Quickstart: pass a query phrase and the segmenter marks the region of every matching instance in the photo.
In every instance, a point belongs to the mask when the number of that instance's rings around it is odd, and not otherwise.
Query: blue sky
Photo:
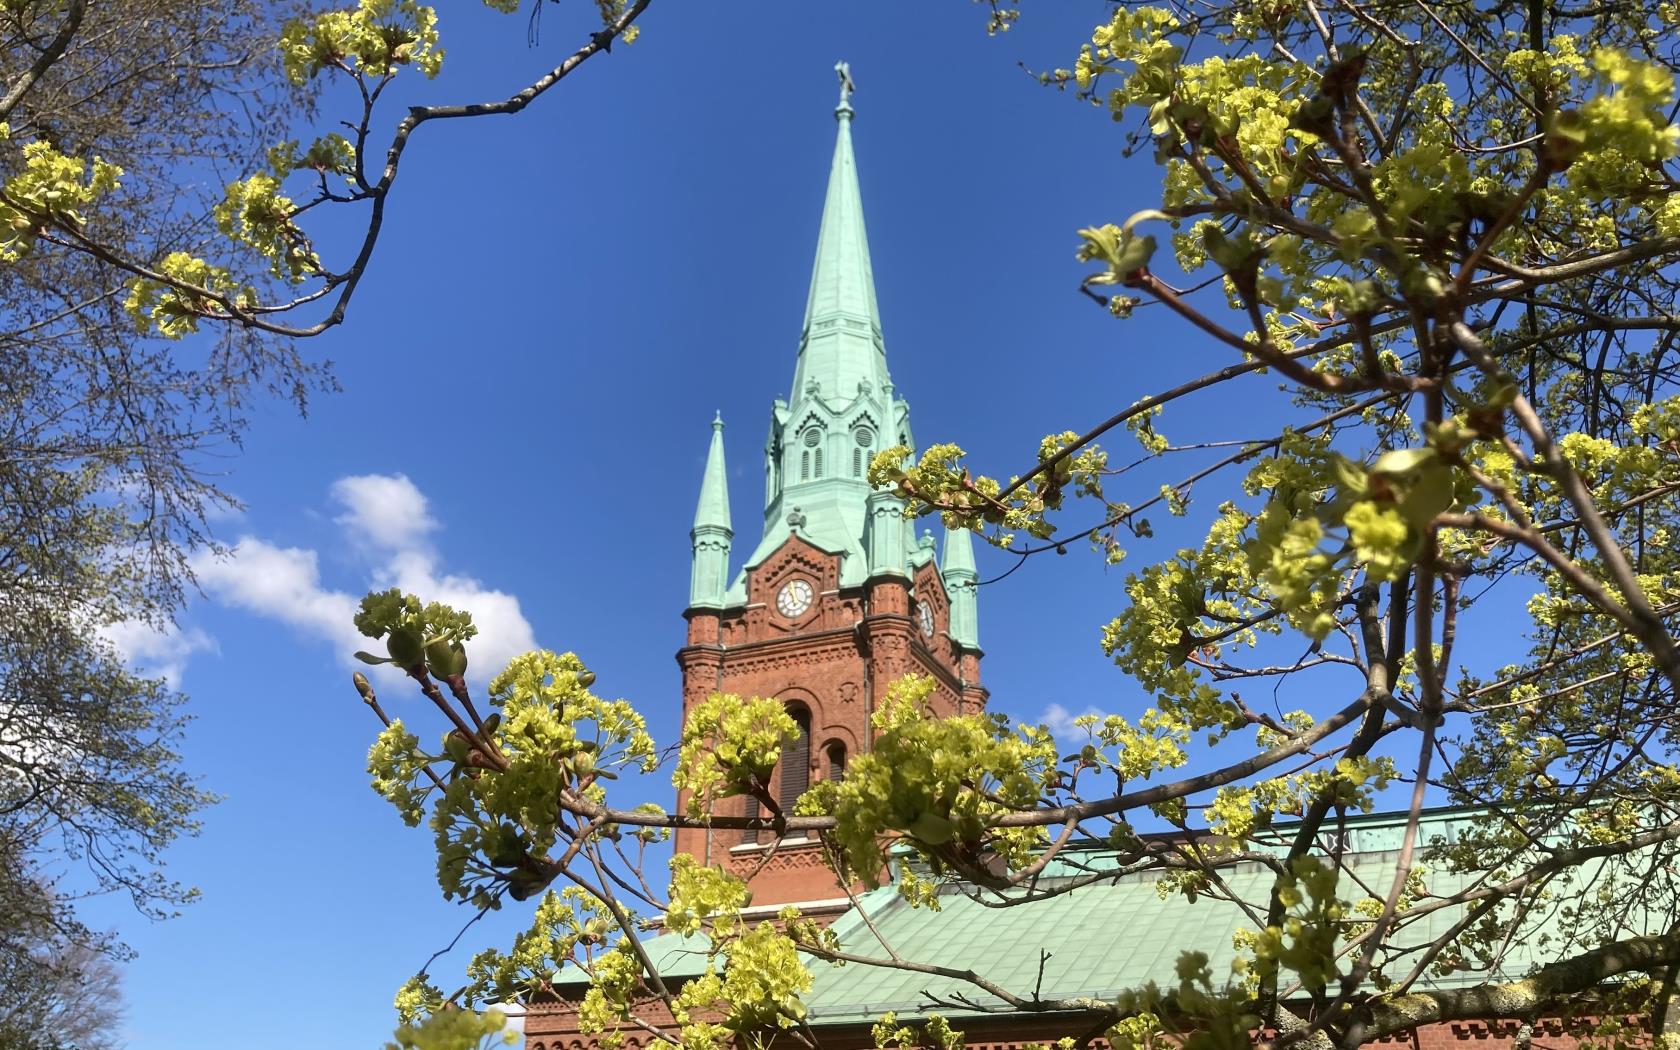
[[[1146,157],[1123,158],[1124,133],[1104,112],[1037,84],[1021,70],[1070,65],[1104,3],[1031,4],[1017,30],[988,39],[981,7],[966,2],[724,5],[658,0],[644,19],[644,39],[590,65],[521,115],[429,125],[413,140],[372,268],[346,325],[305,349],[333,361],[343,392],[319,398],[305,419],[274,403],[257,415],[242,450],[215,464],[247,510],[216,525],[239,559],[201,565],[205,595],[189,607],[177,638],[146,653],[193,697],[185,762],[226,799],[208,814],[202,836],[171,851],[172,874],[203,889],[203,900],[171,923],[149,924],[112,901],[93,908],[141,953],[125,977],[134,1050],[378,1045],[391,1029],[390,995],[469,915],[438,899],[429,834],[406,829],[367,787],[363,759],[376,728],[350,689],[348,606],[369,587],[397,582],[470,608],[488,628],[474,668],[531,643],[579,652],[599,674],[597,691],[636,700],[662,742],[675,736],[691,518],[714,410],[725,416],[736,522],[757,521],[761,449],[772,398],[788,390],[834,131],[835,59],[850,60],[857,86],[855,137],[890,364],[921,441],[956,440],[992,473],[1020,471],[1045,433],[1086,427],[1147,392],[1229,362],[1228,354],[1147,310],[1123,326],[1077,293],[1076,228],[1123,218],[1158,201],[1156,170]],[[1025,719],[1092,709],[1137,712],[1146,701],[1101,655],[1098,630],[1121,607],[1123,576],[1077,546],[1066,558],[1044,557],[980,594],[984,676],[998,708]],[[442,5],[444,75],[392,100],[471,101],[513,91],[577,44],[593,6],[579,2],[547,10],[540,46],[528,49],[524,14],[500,17],[464,1]],[[1264,422],[1253,402],[1226,395],[1165,422],[1173,438],[1230,437],[1233,419]],[[478,946],[505,938],[524,918],[516,912],[480,924],[434,970],[447,982]],[[418,697],[386,688],[386,706],[415,717]],[[1010,563],[980,550],[983,578]]]

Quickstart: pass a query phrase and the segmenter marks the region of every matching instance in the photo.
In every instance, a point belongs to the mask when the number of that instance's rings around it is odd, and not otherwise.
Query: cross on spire
[[[840,87],[840,95],[836,115],[852,113],[848,95],[855,90],[855,84],[851,77],[849,63],[842,60],[837,62],[834,68],[838,76]]]

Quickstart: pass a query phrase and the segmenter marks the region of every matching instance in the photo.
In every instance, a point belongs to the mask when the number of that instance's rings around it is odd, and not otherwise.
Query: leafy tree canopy
[[[1680,243],[1672,6],[1287,1],[1120,7],[1044,81],[1110,110],[1119,125],[1093,169],[1150,151],[1163,174],[1160,200],[1126,202],[1079,234],[1089,293],[1122,322],[1138,308],[1165,311],[1232,354],[1228,367],[1138,399],[1100,425],[1048,437],[1014,477],[969,464],[957,444],[882,453],[871,477],[1024,558],[1090,541],[1104,561],[1131,565],[1104,648],[1153,698],[1148,711],[1086,722],[1081,750],[1060,756],[1045,730],[989,716],[921,718],[926,683],[899,682],[878,714],[878,746],[849,775],[761,818],[713,818],[821,836],[842,875],[877,879],[884,834],[920,857],[903,889],[917,903],[945,879],[1031,907],[1033,875],[1069,844],[1104,841],[1170,892],[1219,898],[1224,868],[1259,861],[1276,872],[1231,976],[1187,955],[1176,983],[1100,1004],[1122,1046],[1178,1029],[1196,1046],[1238,1046],[1264,1021],[1285,1041],[1351,1047],[1422,1021],[1574,1011],[1664,1017],[1680,936],[1647,916],[1672,914],[1677,813],[1674,517],[1680,485],[1680,395],[1674,388],[1673,260]],[[180,144],[216,120],[223,37],[194,26],[195,56],[169,75],[73,44],[105,16],[109,41],[133,5],[6,0],[0,247],[9,296],[5,481],[25,510],[7,518],[8,683],[0,704],[86,697],[92,746],[112,745],[121,777],[85,798],[53,748],[7,742],[6,813],[83,820],[125,837],[142,862],[117,882],[145,887],[149,860],[203,802],[155,740],[171,731],[158,686],[122,677],[96,633],[119,618],[164,616],[175,598],[181,545],[213,491],[190,471],[192,389],[229,405],[266,383],[306,391],[312,371],[272,337],[314,334],[341,322],[372,254],[407,141],[426,122],[516,112],[634,27],[645,3],[601,2],[602,29],[544,78],[490,104],[412,108],[383,136],[375,114],[394,77],[437,75],[445,58],[433,10],[410,0],[372,0],[299,18],[279,31],[285,78],[306,97],[334,78],[355,89],[349,132],[273,144],[209,202],[177,194],[142,132],[112,130],[126,91],[185,91],[160,138]],[[500,1019],[445,1009],[542,990],[569,963],[591,977],[581,1014],[606,1036],[648,1023],[634,1005],[652,995],[673,1020],[660,1034],[699,1048],[763,1030],[802,1034],[809,958],[846,961],[846,949],[801,915],[751,924],[737,878],[678,859],[667,882],[641,864],[641,846],[696,816],[611,806],[611,780],[660,756],[633,706],[596,697],[580,659],[541,651],[516,660],[476,703],[463,678],[470,620],[399,596],[372,600],[358,623],[423,688],[444,721],[436,744],[391,721],[369,755],[374,784],[412,824],[431,814],[442,891],[484,906],[538,898],[533,927],[506,952],[484,952],[448,998],[421,980],[404,988],[398,1046],[454,1048],[494,1035]],[[719,700],[683,731],[674,777],[717,798],[753,790],[789,730],[763,702]],[[1391,885],[1355,886],[1313,848],[1316,834],[1395,787],[1414,815]],[[667,988],[641,949],[641,921],[656,913],[711,936],[716,958],[703,978]],[[1525,982],[1434,991],[1420,980],[1442,966],[1488,971],[1547,914],[1559,963]],[[1168,435],[1207,392],[1238,387],[1279,426],[1178,445]],[[1425,856],[1414,818],[1427,801],[1454,801],[1484,812],[1475,833]],[[355,212],[365,231],[349,259],[323,259],[308,232],[317,214]],[[111,350],[142,367],[139,399],[69,397],[108,373]],[[206,389],[162,345],[201,330],[217,341]],[[1091,1003],[1031,1002],[1031,990],[982,987],[1015,1006],[1068,1014],[1070,1038],[1089,1032]],[[1198,539],[1161,557],[1148,515],[1178,516]],[[1242,699],[1244,683],[1280,681],[1299,709],[1266,711]],[[1285,857],[1250,848],[1282,813],[1301,815]],[[947,1027],[904,1028],[883,1020],[881,1043],[955,1039]],[[1467,917],[1425,944],[1407,931],[1443,908]],[[1103,442],[1124,425],[1142,447],[1123,462]],[[1131,492],[1138,457],[1174,480]],[[76,725],[76,704],[52,704],[45,725]],[[992,3],[991,29],[1007,29],[1016,9]],[[1431,889],[1431,869],[1456,875],[1453,891]]]
[[[1174,985],[1139,989],[1112,1002],[1056,1002],[958,973],[1015,1008],[1064,1018],[1069,1039],[1088,1038],[1095,1010],[1119,1047],[1178,1032],[1194,1047],[1243,1047],[1262,1023],[1283,1043],[1352,1047],[1425,1021],[1583,1013],[1605,1018],[1603,1041],[1633,1038],[1613,1017],[1665,1018],[1680,946],[1673,924],[1680,796],[1677,738],[1680,470],[1674,263],[1680,248],[1673,5],[1348,0],[1213,3],[1121,6],[1042,81],[1109,110],[1118,126],[1090,151],[1093,178],[1133,154],[1160,166],[1161,199],[1116,203],[1115,220],[1078,231],[1088,293],[1123,322],[1140,308],[1164,312],[1231,355],[1227,367],[1156,392],[1125,391],[1113,419],[1046,438],[1016,476],[989,474],[953,444],[882,452],[870,477],[1024,559],[1085,544],[1128,572],[1102,645],[1152,699],[1148,710],[1081,721],[1081,747],[1061,755],[1045,730],[990,715],[923,718],[927,682],[899,681],[877,715],[875,749],[784,813],[760,785],[790,729],[767,702],[721,698],[698,708],[676,749],[674,779],[711,799],[758,791],[766,815],[710,823],[820,836],[841,876],[875,881],[888,843],[914,851],[902,892],[923,905],[941,881],[1029,909],[1046,859],[1074,844],[1100,842],[1198,907],[1231,895],[1220,873],[1248,862],[1273,870],[1231,975],[1187,954]],[[741,880],[679,856],[666,880],[640,863],[643,843],[700,816],[612,806],[612,778],[659,755],[632,708],[597,698],[578,657],[535,652],[497,676],[481,720],[466,688],[393,639],[391,654],[435,702],[447,736],[390,721],[364,679],[362,697],[387,725],[369,757],[375,785],[414,824],[430,809],[443,893],[485,906],[538,898],[533,924],[508,950],[481,953],[453,995],[417,978],[397,998],[407,1021],[548,989],[566,966],[591,978],[581,1016],[606,1038],[639,1028],[697,1049],[772,1031],[802,1038],[810,960],[860,961],[798,913],[749,923]],[[1314,844],[1344,816],[1394,798],[1412,815],[1392,880],[1361,886]],[[708,932],[715,954],[704,976],[672,988],[648,965],[641,923],[661,913],[674,928]],[[1277,425],[1178,444],[1169,436],[1223,390]],[[1420,808],[1448,802],[1476,808],[1475,828],[1449,847],[1418,841]],[[1520,983],[1495,975],[1499,962],[1547,920],[1554,963]],[[904,1027],[884,1018],[880,1045],[957,1040],[946,1024]],[[465,639],[453,619],[412,606],[421,643]],[[406,627],[373,595],[360,624],[374,638]],[[1254,846],[1284,813],[1300,817],[1283,854]],[[1155,550],[1151,514],[1196,539],[1177,550]],[[1425,976],[1457,968],[1484,975],[1469,987],[1429,988]],[[1448,909],[1462,919],[1422,941],[1420,920]],[[1243,693],[1276,685],[1283,706],[1255,705]],[[1141,448],[1124,453],[1105,443],[1124,427]],[[1006,29],[1017,11],[998,3],[991,28]],[[1172,471],[1166,484],[1135,490],[1149,471]],[[873,965],[939,967],[941,959],[896,959]]]
[[[0,929],[0,971],[10,987],[55,987],[66,951],[121,950],[118,941],[81,927],[70,904],[83,891],[125,891],[145,914],[162,918],[196,894],[162,875],[162,851],[179,836],[197,833],[197,813],[212,800],[180,766],[181,697],[165,682],[135,674],[113,642],[149,630],[167,630],[191,581],[190,556],[212,546],[206,516],[234,502],[205,470],[207,458],[236,448],[253,405],[276,396],[303,407],[332,377],[293,342],[340,323],[374,250],[405,142],[426,121],[516,112],[634,29],[644,2],[585,4],[586,44],[541,78],[496,103],[389,112],[388,90],[397,76],[438,76],[443,59],[434,10],[409,0],[363,0],[333,11],[241,0],[0,0],[0,845]],[[331,213],[365,225],[350,258],[323,261],[304,228]],[[319,125],[339,131],[277,142],[284,129]],[[349,87],[350,112],[332,111],[340,88]]]

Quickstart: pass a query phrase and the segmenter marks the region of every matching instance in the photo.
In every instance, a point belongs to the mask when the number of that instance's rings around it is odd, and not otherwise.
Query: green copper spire
[[[950,602],[950,634],[953,641],[964,648],[978,649],[977,612],[977,593],[978,575],[975,564],[971,533],[965,529],[947,529],[945,533],[941,569],[941,574]]]
[[[906,577],[919,550],[911,523],[902,519],[899,503],[872,492],[866,477],[870,460],[878,451],[898,444],[913,447],[908,406],[893,388],[885,358],[852,141],[852,82],[847,64],[837,64],[841,98],[834,112],[838,127],[790,398],[773,403],[765,455],[764,532],[744,568],[757,566],[793,534],[841,558],[840,585],[854,587],[877,575]],[[746,601],[744,569],[725,594],[731,608]]]
[[[708,526],[716,526],[731,532],[731,526],[723,436],[724,424],[719,411],[712,422],[712,434],[694,524],[696,529]]]
[[[692,552],[690,608],[723,606],[732,536],[723,436],[724,424],[719,413],[712,423],[712,434],[691,536]]]
[[[840,101],[834,112],[838,125],[792,392],[797,400],[814,381],[823,397],[849,399],[864,380],[879,388],[889,383],[851,133],[854,111],[848,98],[853,87],[846,62],[835,66],[841,82]]]

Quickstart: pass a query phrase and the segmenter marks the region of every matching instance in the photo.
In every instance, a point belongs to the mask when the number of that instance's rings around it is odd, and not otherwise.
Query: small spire
[[[977,577],[975,561],[972,544],[972,535],[969,530],[947,528],[945,532],[941,570],[945,576],[958,573],[965,574],[971,580]]]
[[[712,421],[712,432],[691,536],[692,546],[690,609],[716,609],[722,607],[728,583],[727,576],[733,533],[731,528],[721,413]]]
[[[972,544],[972,536],[969,530],[947,528],[945,532],[941,573],[950,602],[949,622],[951,639],[960,647],[975,650],[979,649],[977,605],[977,590],[978,580]]]
[[[724,424],[719,411],[712,424],[712,434],[703,476],[702,486],[694,521],[695,528],[716,527],[728,532],[731,527],[723,437]]]

